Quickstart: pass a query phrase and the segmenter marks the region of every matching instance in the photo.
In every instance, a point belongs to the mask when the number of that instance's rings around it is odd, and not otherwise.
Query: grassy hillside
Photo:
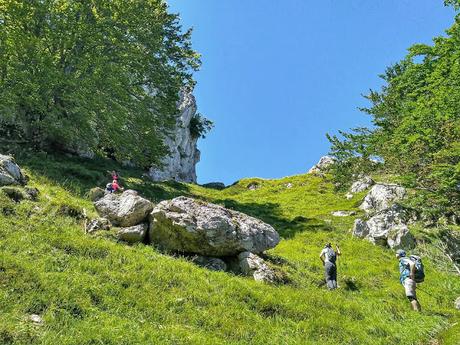
[[[38,201],[24,200],[17,204],[0,192],[0,344],[298,344],[458,344],[460,328],[452,325],[459,321],[459,313],[453,309],[453,301],[460,293],[460,280],[424,257],[428,278],[418,291],[423,313],[412,313],[398,280],[397,263],[391,251],[351,237],[352,217],[337,218],[330,215],[333,210],[354,210],[359,214],[358,206],[363,194],[347,200],[341,195],[334,194],[331,183],[318,177],[302,175],[276,180],[245,179],[222,191],[177,183],[149,183],[137,170],[121,169],[124,185],[155,201],[186,195],[208,200],[258,217],[274,226],[283,238],[279,246],[268,252],[268,259],[285,273],[287,284],[272,286],[222,272],[213,272],[197,267],[185,258],[168,256],[147,245],[130,246],[116,241],[110,234],[90,237],[84,234],[81,216],[85,209],[90,216],[95,216],[94,208],[85,193],[95,185],[104,186],[107,180],[105,171],[118,167],[107,161],[86,161],[65,157],[48,157],[44,155],[17,159],[31,179],[29,184],[41,190]],[[323,274],[318,255],[325,241],[340,243],[343,253],[338,263],[340,289],[331,293],[322,286]],[[28,320],[29,314],[40,314],[44,320],[43,325],[36,325]],[[251,183],[258,183],[257,191],[246,188]]]

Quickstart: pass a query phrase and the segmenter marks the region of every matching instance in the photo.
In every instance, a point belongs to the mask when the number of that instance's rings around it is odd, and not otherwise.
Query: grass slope
[[[125,169],[121,173],[125,185],[156,201],[180,195],[187,195],[221,204],[260,218],[276,227],[283,238],[279,246],[268,253],[270,261],[285,272],[288,284],[272,286],[222,272],[212,272],[198,267],[183,258],[167,256],[146,245],[130,246],[117,242],[109,236],[90,237],[83,233],[81,215],[85,208],[90,216],[96,213],[85,195],[91,187],[106,185],[106,170],[120,168],[107,161],[87,161],[62,157],[43,156],[17,159],[31,178],[29,184],[40,189],[39,200],[15,203],[0,192],[0,344],[287,344],[434,344],[433,339],[446,344],[458,344],[458,327],[448,328],[460,316],[452,307],[453,301],[460,293],[460,280],[442,270],[437,270],[429,259],[425,258],[427,277],[418,294],[424,310],[421,314],[412,313],[398,280],[397,265],[393,252],[353,238],[350,233],[353,217],[338,218],[329,216],[332,210],[356,210],[363,195],[359,195],[350,200],[334,193],[330,183],[318,177],[303,175],[276,180],[245,179],[222,191],[177,183],[151,183],[144,179],[140,171]],[[339,261],[339,290],[330,293],[320,286],[324,275],[317,255],[327,240],[340,243],[343,253]],[[40,314],[44,320],[44,325],[35,325],[28,320],[29,314]],[[248,190],[249,183],[257,183],[260,189]]]

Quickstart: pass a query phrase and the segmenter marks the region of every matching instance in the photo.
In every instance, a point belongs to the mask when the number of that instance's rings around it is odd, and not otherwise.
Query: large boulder
[[[365,238],[375,244],[383,245],[392,248],[413,248],[415,245],[415,239],[405,223],[406,216],[403,209],[395,205],[390,208],[380,212],[366,221],[360,219],[356,219],[354,224],[353,233],[354,237]]]
[[[404,197],[406,192],[405,188],[397,185],[391,184],[375,184],[366,196],[363,202],[360,207],[362,209],[368,213],[372,213],[379,212],[390,207],[395,202],[400,200]]]
[[[358,179],[358,180],[353,183],[350,189],[350,193],[354,194],[355,193],[359,193],[364,191],[371,187],[371,186],[375,184],[375,182],[369,176],[365,176]]]
[[[0,186],[11,185],[20,185],[26,183],[26,179],[22,172],[20,168],[15,162],[14,158],[10,156],[0,154]]]
[[[128,227],[140,224],[140,223],[144,222],[154,207],[153,203],[146,199],[139,196],[137,192],[133,190],[128,190],[120,194],[114,193],[105,195],[105,196],[94,203],[97,210],[101,215],[109,220],[113,225],[123,227]]]
[[[333,157],[328,156],[324,156],[322,157],[321,157],[318,163],[311,168],[308,172],[308,174],[317,174],[325,172],[325,171],[333,165],[336,161]]]
[[[268,266],[263,259],[256,255],[252,253],[248,252],[242,252],[236,257],[230,261],[230,270],[234,272],[235,274],[239,274],[250,277],[257,281],[262,281],[270,283],[276,283],[276,275],[273,269]]]
[[[239,212],[233,211],[220,206],[195,200],[187,197],[179,197],[172,200],[163,201],[157,205],[151,214],[150,240],[154,244],[165,250],[217,257],[226,256],[234,256],[245,251],[259,253],[276,246],[280,239],[278,234],[274,228],[260,220]]]
[[[145,240],[148,230],[148,224],[145,223],[137,225],[120,229],[117,234],[118,239],[129,243],[137,243],[142,242]]]

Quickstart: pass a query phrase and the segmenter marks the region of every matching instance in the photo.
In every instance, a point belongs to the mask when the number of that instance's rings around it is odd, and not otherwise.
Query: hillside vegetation
[[[36,155],[17,157],[18,162],[30,177],[29,185],[40,189],[38,201],[23,200],[17,204],[0,191],[0,344],[301,344],[458,344],[459,314],[453,307],[453,302],[460,294],[460,279],[449,272],[448,267],[436,264],[429,256],[424,257],[428,277],[418,291],[423,313],[412,313],[398,279],[397,264],[393,251],[351,237],[352,217],[331,217],[331,211],[353,210],[360,214],[358,206],[364,194],[356,195],[350,200],[335,192],[332,183],[327,179],[310,175],[300,175],[277,180],[244,179],[221,191],[180,183],[152,183],[142,178],[141,171],[121,168],[109,161],[101,160],[88,161],[64,156]],[[183,257],[174,257],[161,253],[151,246],[141,244],[132,246],[117,242],[110,232],[95,236],[85,235],[83,228],[84,209],[90,218],[96,213],[86,194],[91,187],[106,185],[108,169],[120,169],[124,185],[137,190],[144,196],[156,202],[181,195],[186,195],[214,202],[262,219],[275,227],[283,238],[279,245],[267,253],[267,260],[284,272],[285,283],[273,286],[223,272],[214,272],[198,267]],[[323,285],[323,271],[318,256],[325,242],[330,241],[340,243],[343,254],[338,263],[340,289],[328,292]],[[417,236],[424,236],[424,253],[436,254],[434,247],[430,247],[430,237],[421,229],[415,229]],[[45,321],[39,326],[28,319],[31,314],[39,314]],[[252,183],[258,184],[258,189],[250,190],[246,187]]]

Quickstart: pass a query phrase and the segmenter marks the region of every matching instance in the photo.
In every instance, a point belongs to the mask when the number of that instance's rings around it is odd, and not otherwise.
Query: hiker
[[[322,262],[325,269],[325,277],[327,286],[329,290],[337,289],[337,269],[336,264],[337,256],[340,256],[341,254],[339,247],[336,244],[336,251],[333,250],[331,243],[327,243],[324,248],[321,252],[319,256]]]
[[[405,251],[401,249],[396,251],[396,257],[399,261],[400,279],[401,284],[404,286],[406,296],[410,302],[413,310],[416,311],[421,311],[421,306],[417,299],[416,292],[417,285],[417,281],[422,282],[424,278],[423,266],[422,266],[420,258],[414,255],[407,257]],[[419,269],[416,269],[418,265]]]
[[[120,177],[117,171],[113,170],[114,171],[109,172],[111,171],[106,171],[111,175],[112,179],[112,180],[116,180],[118,181]]]
[[[115,179],[111,182],[113,183],[108,183],[106,187],[106,192],[109,193],[114,193],[118,191],[123,191],[123,188],[121,187],[116,179]]]

